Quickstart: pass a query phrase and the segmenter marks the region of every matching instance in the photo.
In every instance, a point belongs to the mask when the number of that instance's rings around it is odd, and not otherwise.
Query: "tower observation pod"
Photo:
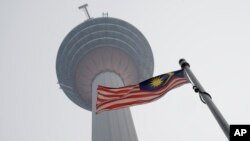
[[[98,18],[90,18],[77,26],[69,32],[64,39],[58,51],[56,63],[56,70],[59,84],[62,89],[69,99],[79,106],[88,111],[92,111],[92,141],[138,141],[130,110],[129,108],[103,112],[99,114],[96,114],[95,109],[97,93],[96,90],[98,85],[101,85],[113,87],[120,87],[137,83],[146,79],[152,77],[154,66],[153,55],[149,44],[141,32],[129,23],[119,19],[108,17],[102,17]]]

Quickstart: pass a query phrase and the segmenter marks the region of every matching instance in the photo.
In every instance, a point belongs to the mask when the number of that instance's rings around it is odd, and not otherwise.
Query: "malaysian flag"
[[[144,81],[138,84],[117,88],[113,88],[102,86],[99,85],[97,89],[98,94],[97,97],[96,109],[96,113],[101,113],[99,112],[105,111],[123,108],[135,105],[147,103],[151,102],[158,99],[164,95],[164,94],[173,89],[187,83],[190,83],[188,79],[185,75],[184,69],[172,72],[168,73],[157,76]]]

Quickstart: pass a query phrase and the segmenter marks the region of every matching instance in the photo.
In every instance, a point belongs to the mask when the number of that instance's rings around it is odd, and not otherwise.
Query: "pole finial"
[[[182,69],[186,67],[190,67],[189,63],[184,59],[183,58],[179,60],[179,63]]]

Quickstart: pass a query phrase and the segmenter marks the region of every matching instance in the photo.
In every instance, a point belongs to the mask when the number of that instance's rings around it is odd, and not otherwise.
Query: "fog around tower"
[[[250,27],[249,10],[250,2],[245,0],[239,1],[214,0],[205,2],[193,0],[161,0],[157,1],[149,0],[140,0],[136,1],[130,0],[123,1],[119,0],[92,0],[80,1],[60,0],[51,1],[47,0],[41,1],[28,0],[12,1],[0,1],[1,32],[0,49],[0,141],[7,141],[45,141],[52,141],[57,140],[64,141],[75,140],[73,141],[91,140],[91,113],[79,107],[69,100],[59,87],[56,76],[55,62],[58,49],[62,41],[71,29],[85,20],[87,16],[77,8],[84,3],[89,3],[90,17],[101,17],[103,12],[108,12],[109,16],[125,20],[139,29],[147,39],[151,46],[154,56],[154,76],[179,69],[178,59],[185,58],[190,64],[192,70],[205,88],[212,96],[215,103],[230,124],[250,124],[249,102],[250,58],[249,54],[250,50]],[[146,141],[158,140],[183,141],[191,140],[196,141],[202,140],[207,141],[214,140],[223,141],[227,140],[206,105],[201,102],[197,94],[193,92],[191,85],[187,85],[170,92],[160,100],[149,104],[132,107],[131,109],[137,133],[139,140]]]

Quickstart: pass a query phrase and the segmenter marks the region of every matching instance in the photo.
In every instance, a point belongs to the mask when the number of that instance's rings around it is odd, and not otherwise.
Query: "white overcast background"
[[[78,6],[88,2],[90,15],[94,18],[102,16],[102,12],[108,12],[109,16],[125,20],[135,26],[144,34],[151,46],[153,52],[155,65],[154,76],[176,70],[180,68],[178,62],[180,58],[185,58],[191,65],[192,70],[203,86],[212,96],[215,103],[225,117],[229,124],[250,124],[250,0],[211,0],[207,1],[197,0],[88,0],[0,0],[0,141],[91,141],[91,113],[79,107],[69,100],[57,84],[55,65],[57,52],[62,41],[69,31],[86,19],[84,12],[78,10]],[[201,102],[198,95],[192,91],[192,85],[186,85],[170,92],[158,101],[148,104],[131,107],[132,113],[139,141],[223,141],[227,140],[207,106]]]

